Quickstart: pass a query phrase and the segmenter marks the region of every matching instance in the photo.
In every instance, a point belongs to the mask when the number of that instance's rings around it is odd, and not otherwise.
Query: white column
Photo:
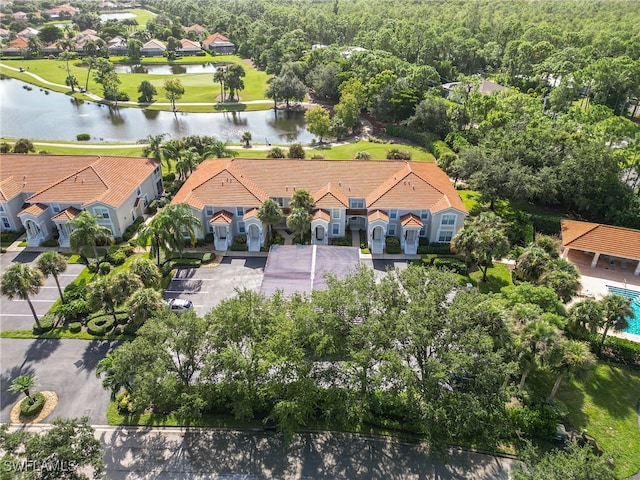
[[[634,272],[634,275],[640,275],[640,261],[639,259],[638,264]]]
[[[594,254],[594,257],[591,263],[591,267],[594,268],[595,268],[599,259],[600,253],[598,252]]]

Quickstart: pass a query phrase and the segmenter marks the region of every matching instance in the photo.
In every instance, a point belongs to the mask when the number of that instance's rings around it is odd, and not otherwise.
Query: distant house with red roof
[[[180,46],[176,50],[176,54],[183,56],[196,55],[202,52],[202,49],[199,43],[188,39],[180,39]]]
[[[70,18],[74,16],[78,11],[78,9],[68,4],[63,4],[45,11],[49,18],[53,20],[63,18]]]
[[[23,50],[27,48],[28,44],[28,38],[22,37],[17,37],[9,43],[7,47],[3,51],[3,55],[8,56],[18,56],[22,55]]]
[[[208,37],[202,42],[203,48],[213,54],[218,55],[233,54],[235,51],[235,44],[229,41],[227,37],[217,32]]]
[[[140,50],[141,54],[144,56],[163,56],[167,49],[166,44],[161,41],[156,39],[152,39],[144,44]]]
[[[13,19],[20,20],[27,20],[28,16],[28,14],[22,11],[17,11],[19,12],[14,12],[12,15]]]
[[[69,247],[68,236],[72,229],[68,222],[85,210],[99,216],[98,223],[111,231],[114,237],[121,237],[124,231],[135,219],[143,214],[148,203],[163,192],[160,163],[154,159],[95,156],[0,154],[0,224],[3,230],[15,231],[24,228],[27,234],[27,245],[35,246],[57,234],[61,247]]]

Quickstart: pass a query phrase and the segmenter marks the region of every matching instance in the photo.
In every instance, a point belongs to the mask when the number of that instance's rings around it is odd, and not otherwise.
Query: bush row
[[[90,320],[87,325],[87,332],[92,335],[99,336],[103,336],[114,327],[114,318],[110,315],[102,315],[104,316],[97,317]]]
[[[612,336],[607,336],[601,352],[598,353],[598,357],[604,360],[613,362],[625,365],[635,369],[640,369],[640,344],[626,339]],[[601,337],[597,336],[593,336],[589,339],[592,351],[597,352],[600,343]]]
[[[55,317],[52,313],[47,313],[39,319],[40,327],[35,323],[32,330],[34,335],[39,335],[50,331],[53,329],[55,321]]]
[[[139,228],[144,222],[144,217],[141,216],[136,218],[134,222],[126,228],[122,236],[122,241],[128,242],[137,232]]]

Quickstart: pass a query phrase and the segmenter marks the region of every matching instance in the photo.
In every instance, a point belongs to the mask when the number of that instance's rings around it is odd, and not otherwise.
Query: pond
[[[210,135],[222,140],[239,143],[243,132],[250,131],[254,141],[260,143],[309,143],[313,137],[306,129],[304,115],[300,113],[273,112],[274,110],[225,113],[178,113],[144,110],[136,108],[115,108],[79,100],[61,93],[47,91],[14,79],[0,80],[0,135],[4,137],[75,141],[78,133],[88,133],[93,141],[135,142],[148,136],[166,133],[175,138],[191,135]]]
[[[183,64],[179,65],[157,64],[134,65],[114,64],[114,70],[116,73],[123,74],[133,73],[142,74],[161,75],[180,74],[214,73],[217,69],[225,65],[224,63],[218,63],[216,64],[208,62],[207,63],[197,64]]]
[[[98,16],[102,22],[105,22],[109,20],[122,20],[136,17],[136,15],[132,13],[110,13],[106,14],[101,14]]]

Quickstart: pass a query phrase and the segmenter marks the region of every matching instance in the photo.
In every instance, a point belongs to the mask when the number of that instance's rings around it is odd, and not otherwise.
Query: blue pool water
[[[607,286],[610,293],[624,296],[632,300],[631,307],[635,314],[635,318],[628,319],[629,321],[629,327],[623,332],[640,335],[640,292],[632,290],[611,286]]]

